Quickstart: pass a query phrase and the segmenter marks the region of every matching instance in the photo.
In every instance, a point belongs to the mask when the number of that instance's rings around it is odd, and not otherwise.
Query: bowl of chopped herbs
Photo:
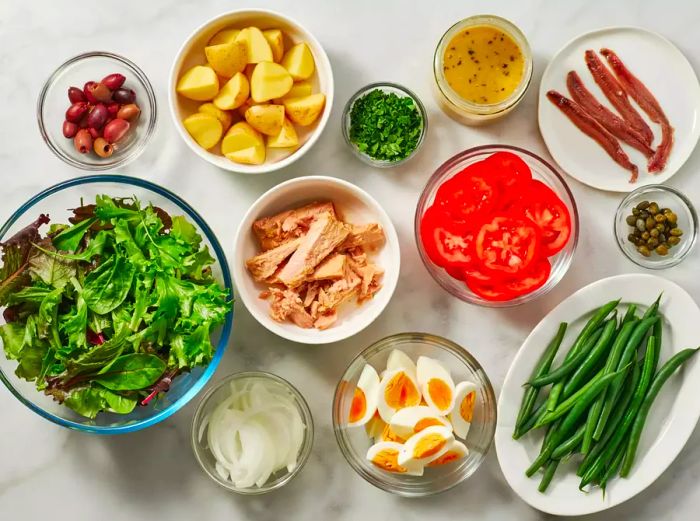
[[[423,143],[427,130],[428,123],[426,110],[419,98],[407,88],[397,84],[386,82],[381,82],[368,85],[359,90],[346,104],[342,120],[344,137],[349,146],[360,159],[373,166],[383,168],[396,166],[405,162],[415,155]]]
[[[40,192],[12,214],[0,232],[0,379],[20,402],[50,421],[76,430],[105,434],[116,434],[138,430],[160,422],[181,408],[202,389],[214,372],[227,345],[232,326],[232,285],[227,262],[219,241],[199,214],[178,196],[148,181],[113,174],[72,179]]]

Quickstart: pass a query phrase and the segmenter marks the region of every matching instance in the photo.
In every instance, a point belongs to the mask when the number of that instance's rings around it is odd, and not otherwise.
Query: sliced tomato
[[[551,256],[559,252],[567,243],[571,235],[571,219],[568,209],[561,199],[545,184],[536,180],[532,180],[520,198],[512,204],[511,210],[523,215],[535,223],[540,230],[544,255]]]
[[[452,216],[439,206],[430,206],[421,219],[421,240],[427,254],[434,263],[442,267],[451,267],[456,268],[470,266],[474,260],[474,253],[473,244],[475,233],[470,226],[456,221]]]
[[[523,271],[529,267],[538,256],[540,245],[539,231],[536,225],[527,218],[510,215],[497,215],[482,225],[479,230],[474,243],[476,257],[481,265],[485,270],[510,276]]]
[[[520,276],[505,283],[502,287],[514,296],[524,295],[532,292],[544,285],[550,276],[551,270],[551,265],[547,259],[543,258],[537,260],[527,271]]]
[[[499,183],[502,189],[507,190],[512,188],[521,183],[527,182],[532,179],[531,170],[525,161],[518,155],[512,152],[501,151],[493,154],[485,160],[488,166],[493,169],[493,173],[497,174]]]
[[[445,270],[451,277],[460,281],[464,281],[466,276],[464,268],[460,268],[450,267],[449,266],[445,268]]]
[[[488,212],[495,207],[500,192],[495,179],[490,173],[490,169],[485,165],[485,161],[481,161],[468,166],[440,186],[437,192],[435,202],[455,217],[464,220]]]
[[[495,284],[477,279],[473,277],[467,276],[465,281],[467,286],[473,293],[482,298],[489,301],[505,301],[512,300],[515,296],[502,286],[498,284]]]

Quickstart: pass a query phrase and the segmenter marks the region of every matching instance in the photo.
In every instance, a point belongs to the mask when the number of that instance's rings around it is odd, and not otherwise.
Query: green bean
[[[528,432],[533,429],[534,425],[542,418],[547,411],[546,408],[546,402],[543,402],[530,417],[521,427],[517,428],[513,435],[513,439],[518,439]]]
[[[632,320],[637,318],[636,314],[636,310],[637,308],[636,304],[630,304],[628,307],[620,325],[621,326]]]
[[[582,330],[571,348],[570,353],[574,354],[578,351],[588,338],[603,322],[607,317],[608,314],[616,308],[620,301],[618,298],[617,300],[609,302],[597,309],[593,316],[591,317]]]
[[[546,404],[546,409],[548,412],[554,410],[559,402],[560,397],[563,389],[563,382],[559,382],[553,386],[547,399]]]
[[[660,355],[662,347],[663,318],[664,319],[663,315],[659,314],[659,320],[654,325],[653,331],[653,335],[656,339],[656,359],[653,365],[655,373],[658,365]]]
[[[561,366],[554,370],[529,382],[530,386],[538,388],[559,381],[579,367],[583,362],[602,334],[602,330],[596,330],[591,336],[581,349],[574,355],[564,361]]]
[[[561,417],[574,407],[579,398],[584,394],[599,380],[605,375],[602,370],[597,374],[575,393],[560,404],[557,407],[554,411],[549,411],[541,417],[539,421],[534,424],[533,428],[538,428],[547,424]]]
[[[663,365],[653,380],[634,420],[630,437],[630,442],[627,448],[622,469],[620,473],[622,477],[627,477],[633,465],[636,452],[646,419],[653,403],[659,392],[668,379],[679,367],[696,354],[700,347],[695,349],[685,349],[676,354]],[[653,335],[650,339],[650,343],[654,343]]]
[[[600,485],[605,495],[605,490],[609,479],[613,477],[619,470],[622,463],[624,451],[619,451],[615,456],[611,463],[606,470],[605,473],[600,481]]]
[[[660,301],[662,297],[663,293],[660,293],[658,297],[646,311],[643,315],[642,320],[656,315],[658,311],[658,309],[660,305]]]
[[[659,319],[655,314],[638,322],[623,351],[618,363],[617,370],[628,364],[632,359],[636,357],[637,350],[647,332],[648,332]],[[619,378],[613,381],[604,396],[604,404],[596,427],[593,434],[593,439],[597,441],[601,438],[606,423],[614,405],[617,400],[623,382],[623,378]]]
[[[586,378],[609,348],[613,340],[616,330],[616,322],[613,318],[605,323],[602,333],[593,347],[589,355],[574,372],[564,386],[563,391],[563,398],[566,399],[575,393],[581,386]]]
[[[615,372],[604,376],[599,380],[585,393],[584,393],[565,417],[545,448],[526,471],[526,475],[530,477],[549,460],[551,455],[554,450],[566,437],[575,427],[578,420],[588,408],[589,406],[619,373]]]
[[[557,460],[561,459],[568,454],[574,451],[574,450],[580,443],[583,437],[585,429],[585,422],[577,430],[573,435],[563,442],[556,447],[552,453],[551,458]]]
[[[559,464],[559,460],[550,460],[546,467],[541,481],[538,487],[538,492],[544,493],[548,487],[556,471]]]
[[[604,374],[609,374],[616,369],[620,360],[623,350],[633,331],[636,326],[637,321],[630,321],[622,327],[609,353],[604,370]],[[593,438],[604,403],[604,394],[597,399],[588,412],[587,426],[582,443],[581,453],[586,454],[590,450],[593,440]]]
[[[532,378],[536,378],[545,374],[548,372],[564,337],[568,324],[563,321],[559,326],[558,330],[554,338],[550,342],[535,368],[533,371]],[[525,391],[518,416],[516,422],[516,431],[524,423],[531,413],[539,393],[537,388],[530,387]]]

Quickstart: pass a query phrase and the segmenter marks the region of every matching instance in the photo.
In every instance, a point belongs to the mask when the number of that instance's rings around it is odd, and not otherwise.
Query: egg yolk
[[[371,460],[373,464],[382,469],[391,472],[403,473],[408,472],[406,468],[398,464],[398,460],[399,452],[394,449],[385,449],[377,452]]]
[[[439,434],[428,434],[417,441],[413,451],[413,458],[420,459],[427,458],[436,454],[447,444],[447,440]]]
[[[367,404],[366,397],[363,391],[359,388],[355,388],[352,402],[350,407],[349,420],[351,422],[356,422],[362,419],[366,412],[367,408]]]
[[[428,466],[437,466],[447,464],[455,461],[462,458],[462,454],[458,453],[455,451],[448,451],[440,457],[428,464]]]
[[[399,436],[391,429],[389,424],[385,424],[381,437],[382,441],[392,441],[400,443],[404,443],[405,439]]]
[[[452,391],[448,384],[443,380],[435,378],[429,380],[428,385],[428,392],[433,402],[435,407],[442,411],[446,410],[450,407],[452,399]]]
[[[438,426],[444,424],[435,418],[428,417],[420,420],[415,424],[413,429],[415,433],[419,432],[431,426]]]
[[[473,418],[473,414],[475,397],[475,392],[473,391],[466,395],[460,404],[460,414],[463,419],[468,422],[471,422]]]
[[[403,372],[399,372],[391,378],[391,380],[386,384],[384,395],[386,403],[393,409],[398,410],[410,406],[416,405],[420,402],[421,396],[411,379]]]

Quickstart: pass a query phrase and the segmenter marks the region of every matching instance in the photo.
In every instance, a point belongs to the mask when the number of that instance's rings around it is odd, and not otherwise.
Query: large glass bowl
[[[444,338],[424,333],[402,333],[385,338],[368,347],[355,358],[343,375],[336,389],[333,405],[333,427],[339,448],[349,464],[359,475],[373,485],[385,491],[407,497],[422,497],[445,491],[461,483],[475,472],[481,464],[491,446],[494,437],[497,415],[495,395],[490,380],[477,360],[464,348]],[[366,453],[371,444],[364,427],[350,427],[347,422],[355,389],[364,366],[370,363],[379,373],[385,368],[389,354],[394,349],[399,349],[415,361],[422,355],[437,359],[450,372],[454,382],[472,381],[477,387],[473,418],[465,443],[469,451],[468,456],[455,463],[427,469],[422,477],[387,472],[377,467],[367,460]]]
[[[432,277],[446,290],[463,301],[487,307],[510,307],[526,303],[547,293],[561,280],[569,268],[577,245],[579,232],[579,216],[574,198],[567,184],[560,173],[549,163],[537,155],[522,148],[506,145],[485,145],[466,150],[450,158],[439,167],[430,178],[421,195],[417,206],[414,223],[416,244],[422,260]],[[571,216],[571,235],[565,247],[557,254],[549,259],[551,266],[551,273],[546,283],[535,291],[507,301],[488,301],[471,292],[465,283],[452,277],[441,267],[432,262],[425,251],[420,236],[420,226],[421,220],[426,211],[433,203],[438,189],[443,183],[468,166],[482,160],[499,151],[504,151],[517,154],[531,169],[533,179],[540,180],[553,190],[566,205]]]
[[[212,360],[207,367],[199,367],[174,379],[169,391],[161,395],[148,406],[138,407],[128,415],[101,413],[93,420],[81,416],[37,390],[34,384],[15,376],[16,361],[6,359],[0,342],[0,378],[17,399],[37,414],[59,425],[81,431],[102,434],[116,434],[136,431],[153,425],[169,417],[180,409],[201,390],[214,373],[224,353],[232,328],[233,315],[229,313],[224,324],[211,338],[216,350]],[[69,209],[77,207],[81,200],[94,201],[96,195],[105,194],[115,197],[135,196],[144,202],[150,202],[173,215],[184,215],[195,225],[216,261],[212,268],[215,278],[233,295],[233,289],[227,261],[222,248],[212,231],[200,215],[177,195],[157,185],[141,179],[115,175],[94,175],[69,180],[47,189],[33,197],[19,208],[0,229],[0,242],[4,241],[33,221],[42,213],[49,214],[53,223],[66,222],[71,213]],[[6,323],[0,312],[0,324]]]

